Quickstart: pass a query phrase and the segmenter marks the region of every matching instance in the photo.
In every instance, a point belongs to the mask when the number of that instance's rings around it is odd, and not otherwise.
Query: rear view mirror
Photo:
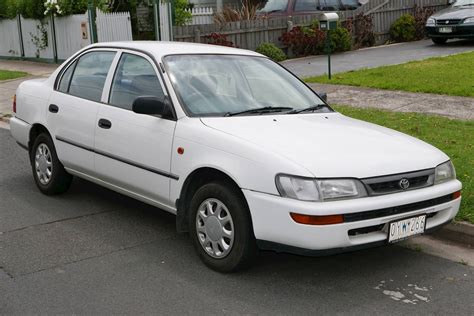
[[[169,103],[165,100],[152,96],[142,96],[135,99],[133,103],[132,108],[133,112],[138,114],[157,115],[164,117],[168,117],[171,115],[171,111]]]

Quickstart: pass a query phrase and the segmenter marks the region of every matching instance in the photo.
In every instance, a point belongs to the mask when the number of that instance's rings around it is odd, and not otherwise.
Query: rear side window
[[[63,74],[59,85],[58,90],[65,93],[68,93],[69,88],[69,84],[76,64],[76,60],[75,62],[71,64]]]
[[[68,92],[72,95],[93,101],[100,102],[104,85],[110,66],[115,56],[115,52],[91,52],[80,57],[74,70]]]
[[[164,97],[164,93],[161,84],[151,63],[145,58],[132,54],[124,53],[122,55],[112,82],[110,97],[109,101],[110,105],[129,110],[132,110],[132,105],[135,99],[141,96],[154,96],[161,99]]]

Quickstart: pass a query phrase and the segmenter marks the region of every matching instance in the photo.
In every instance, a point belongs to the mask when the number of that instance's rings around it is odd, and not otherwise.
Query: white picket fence
[[[212,7],[196,7],[191,10],[186,10],[192,14],[192,19],[191,21],[186,24],[188,25],[198,25],[209,24],[213,24],[213,19],[214,11]]]
[[[8,20],[4,19],[0,20],[0,57],[19,57],[53,59],[54,55],[53,48],[52,23],[50,18],[46,18],[42,21],[17,17],[18,18]],[[54,19],[58,59],[63,60],[68,58],[77,51],[91,43],[91,37],[87,13],[63,17],[57,17]],[[96,21],[97,25],[98,41],[102,42],[132,40],[131,22],[129,13],[103,13],[98,10]],[[83,31],[87,35],[83,38]],[[24,54],[22,57],[22,45]]]
[[[96,21],[98,41],[101,42],[124,41],[133,40],[132,35],[130,16],[130,12],[123,12],[105,13],[96,8]]]
[[[163,41],[172,41],[173,39],[172,25],[171,18],[171,4],[170,2],[160,1],[158,9],[159,13],[159,20],[160,36],[160,40]]]

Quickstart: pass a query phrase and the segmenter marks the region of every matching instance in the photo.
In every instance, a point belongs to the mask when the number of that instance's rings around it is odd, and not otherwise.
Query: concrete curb
[[[469,223],[463,222],[452,222],[433,233],[432,236],[436,238],[446,240],[457,243],[465,245],[469,247],[474,247],[474,225]]]

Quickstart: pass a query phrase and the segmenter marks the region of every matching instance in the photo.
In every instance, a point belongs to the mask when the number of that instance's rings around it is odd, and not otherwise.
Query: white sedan
[[[77,176],[176,214],[178,232],[189,232],[198,254],[207,265],[219,271],[234,271],[249,264],[260,248],[309,255],[319,255],[390,243],[432,230],[451,221],[460,208],[461,184],[456,178],[454,168],[447,155],[428,144],[398,132],[341,115],[302,82],[278,64],[255,52],[224,47],[194,44],[157,42],[114,42],[88,46],[64,62],[48,79],[26,81],[19,86],[14,103],[15,116],[10,121],[12,135],[29,153],[34,179],[40,191],[48,195],[64,193],[70,185],[72,176]]]

